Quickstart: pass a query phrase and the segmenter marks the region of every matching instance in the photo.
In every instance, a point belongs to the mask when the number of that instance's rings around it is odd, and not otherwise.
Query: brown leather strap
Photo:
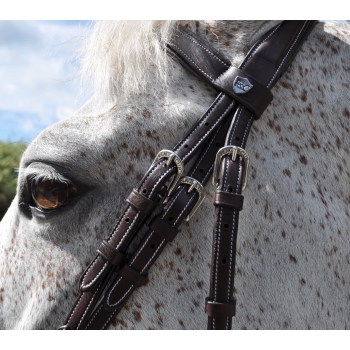
[[[236,248],[239,214],[239,207],[232,205],[227,205],[232,194],[240,196],[242,189],[242,178],[246,165],[242,157],[238,156],[234,161],[231,156],[225,155],[222,160],[217,191],[215,199],[216,213],[216,220],[214,230],[214,235],[209,302],[222,304],[234,302],[233,294]],[[286,68],[311,29],[313,23],[309,21],[286,21],[269,32],[257,43],[247,56],[242,65],[249,73],[255,76],[259,75],[259,81],[269,89],[274,85]],[[240,106],[237,110],[226,140],[226,146],[231,146],[244,148],[253,122],[255,118],[252,112],[244,106]],[[231,329],[232,317],[219,313],[208,315],[208,329]],[[222,204],[218,203],[222,200]]]
[[[164,236],[168,236],[166,232],[159,233],[158,229],[162,228],[167,231],[171,226],[173,235],[178,232],[178,228],[197,200],[199,194],[194,191],[188,192],[189,186],[184,184],[178,187],[169,200],[163,211],[159,215],[159,220],[156,215],[154,221],[150,225],[150,229],[142,240],[129,260],[129,263],[134,269],[143,273],[147,273],[158,257],[165,248],[168,242]],[[106,329],[110,323],[135,290],[135,287],[119,276],[112,283],[106,294],[104,302],[99,305],[91,316],[89,321],[84,329]],[[229,118],[218,130],[212,139],[206,146],[201,155],[193,166],[190,172],[190,176],[205,184],[209,179],[213,169],[213,164],[217,150],[224,144],[224,139],[231,121]],[[156,228],[157,232],[153,229]]]
[[[112,276],[116,266],[109,263],[98,254],[92,261],[83,274],[80,281],[80,287],[81,293],[71,311],[66,322],[66,326],[71,329],[78,329],[83,327],[87,323],[101,296],[104,292],[103,290],[108,281],[109,276]],[[237,105],[231,98],[221,93],[210,107],[188,133],[185,137],[173,150],[185,164],[208,142],[219,127],[232,113],[235,109]],[[137,233],[140,227],[147,217],[146,215],[129,204],[109,237],[106,241],[115,248],[124,253]],[[153,201],[158,201],[166,182],[177,172],[177,167],[174,163],[168,164],[168,159],[161,159],[153,164],[139,184],[137,191]]]

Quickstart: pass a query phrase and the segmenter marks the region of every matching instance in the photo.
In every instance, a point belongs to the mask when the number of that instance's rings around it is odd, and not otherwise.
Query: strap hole
[[[154,243],[153,245],[152,243],[150,247],[153,249],[155,247]]]
[[[188,145],[186,144],[183,146],[186,148],[188,148]]]
[[[203,169],[199,169],[199,172],[202,173],[205,171]]]
[[[230,226],[228,224],[224,224],[224,227],[227,228]]]
[[[238,137],[234,138],[238,141],[240,141],[240,138]]]
[[[226,264],[226,259],[222,259],[222,263],[225,264]]]
[[[142,191],[145,195],[147,193],[147,189],[145,189]]]
[[[228,192],[232,193],[232,187],[230,185],[227,189]]]
[[[126,218],[125,220],[127,223],[130,222],[130,218]]]
[[[167,167],[167,166],[166,162],[164,165],[163,163],[163,167]]]
[[[168,220],[170,222],[174,219],[171,217],[169,217]]]
[[[208,121],[206,124],[205,122],[205,126],[209,126],[209,125]]]

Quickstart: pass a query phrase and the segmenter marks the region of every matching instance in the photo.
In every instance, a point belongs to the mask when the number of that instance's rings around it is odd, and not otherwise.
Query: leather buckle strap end
[[[235,298],[232,302],[219,302],[211,301],[208,296],[205,301],[205,313],[210,317],[216,318],[231,317],[235,316],[236,312],[236,302]]]
[[[115,248],[105,240],[104,239],[100,246],[97,250],[97,253],[113,265],[118,266],[122,265],[126,257],[126,255],[122,253],[118,250]]]

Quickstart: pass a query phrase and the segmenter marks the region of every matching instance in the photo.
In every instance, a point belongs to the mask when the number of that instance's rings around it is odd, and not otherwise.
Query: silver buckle
[[[220,171],[220,167],[222,158],[226,155],[228,154],[232,154],[232,161],[236,160],[237,153],[238,154],[243,157],[243,158],[245,162],[245,167],[243,177],[243,182],[242,189],[243,191],[246,187],[249,162],[249,156],[247,152],[242,148],[235,146],[226,146],[222,148],[221,148],[216,155],[213,177],[213,178],[212,182],[214,186],[218,186],[218,178]]]
[[[161,150],[157,155],[151,166],[151,167],[162,158],[168,158],[167,164],[168,166],[173,162],[173,160],[176,165],[178,170],[176,175],[175,175],[174,179],[169,187],[167,197],[164,202],[165,203],[166,203],[169,197],[176,187],[184,171],[185,167],[183,162],[180,158],[175,152],[168,150]]]
[[[186,176],[181,178],[178,184],[178,185],[182,184],[186,184],[190,185],[189,189],[188,189],[187,193],[189,193],[194,189],[196,189],[199,195],[199,197],[195,205],[187,216],[185,220],[189,221],[198,209],[202,203],[205,197],[203,185],[200,182],[193,178],[188,176]]]

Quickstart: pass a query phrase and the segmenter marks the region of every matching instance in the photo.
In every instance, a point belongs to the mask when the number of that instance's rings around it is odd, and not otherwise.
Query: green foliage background
[[[21,142],[12,143],[0,141],[0,220],[1,220],[11,203],[14,197],[16,192],[17,180],[17,175],[15,169],[19,167],[20,158],[26,147],[25,143]]]

